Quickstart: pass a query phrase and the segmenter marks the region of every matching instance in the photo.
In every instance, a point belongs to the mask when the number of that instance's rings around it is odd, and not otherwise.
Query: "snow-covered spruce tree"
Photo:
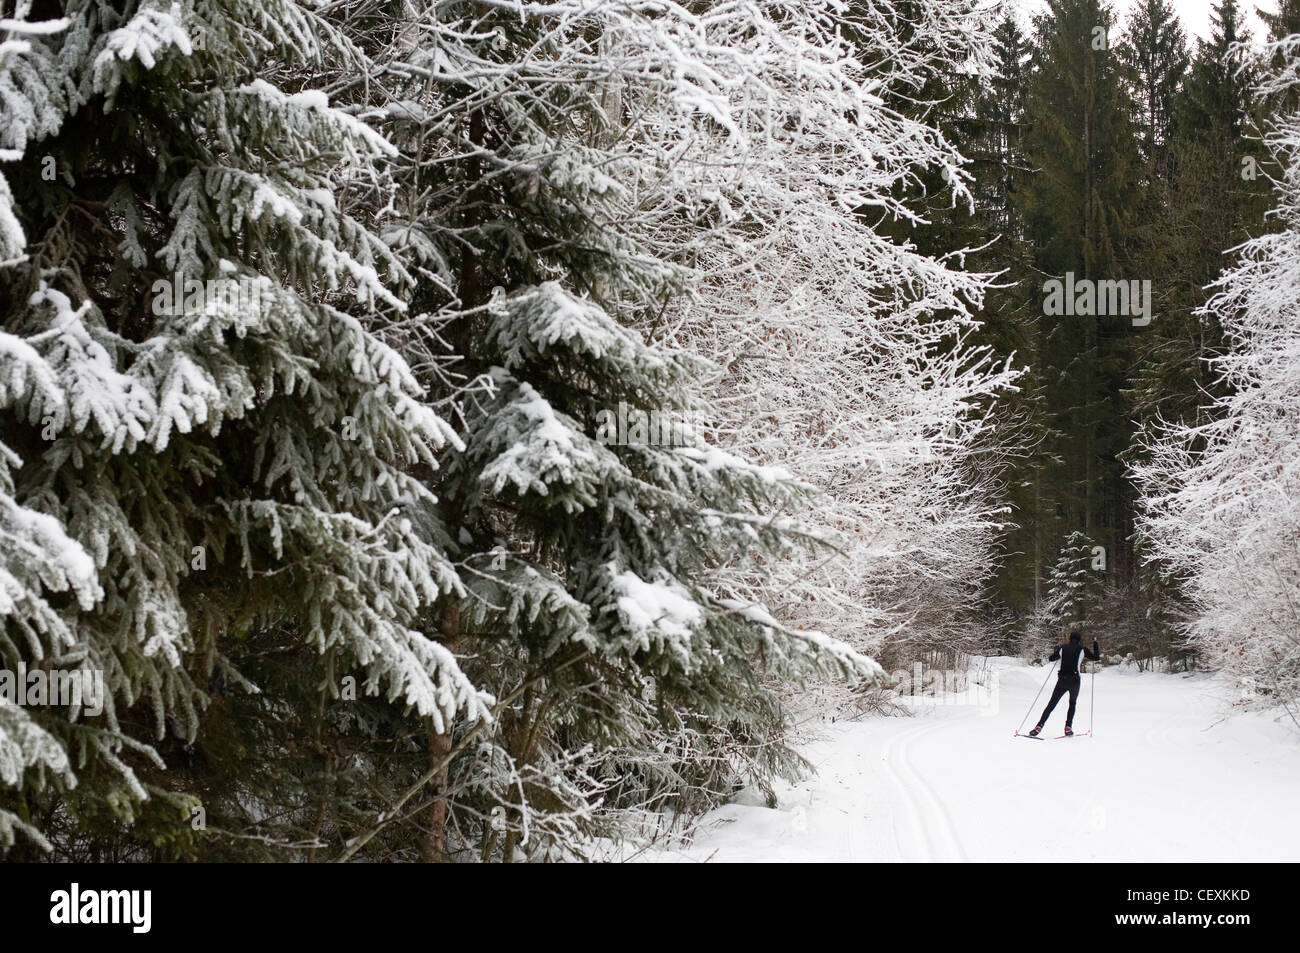
[[[1151,562],[1172,577],[1187,599],[1190,616],[1184,627],[1190,645],[1208,663],[1295,712],[1300,693],[1300,430],[1300,298],[1297,293],[1300,264],[1300,111],[1287,107],[1273,117],[1264,141],[1281,170],[1276,182],[1278,232],[1251,239],[1239,248],[1239,261],[1211,286],[1215,293],[1204,309],[1206,320],[1217,319],[1231,344],[1229,352],[1212,361],[1226,394],[1209,408],[1208,420],[1172,424],[1147,447],[1152,456],[1133,467],[1144,494],[1144,515],[1138,527]],[[1269,44],[1265,60],[1275,64],[1257,88],[1260,99],[1289,103],[1300,84],[1300,35]]]
[[[480,718],[488,701],[463,675],[449,651],[420,629],[421,614],[460,583],[427,521],[417,525],[401,509],[432,508],[427,476],[456,436],[425,402],[408,365],[355,317],[403,311],[401,291],[411,277],[373,230],[372,218],[390,197],[385,169],[396,149],[365,125],[334,107],[309,81],[326,66],[364,76],[370,67],[361,51],[311,4],[280,0],[155,3],[44,2],[38,21],[25,1],[0,26],[0,664],[102,672],[108,693],[98,718],[82,707],[0,707],[0,837],[7,846],[20,828],[42,846],[91,842],[91,856],[113,856],[113,832],[132,822],[135,840],[162,844],[190,839],[196,797],[161,765],[206,755],[201,727],[205,710],[221,720],[225,694],[249,698],[261,688],[240,674],[243,661],[301,659],[300,697],[263,697],[264,712],[329,697],[329,676],[353,669],[369,691],[408,706],[436,734],[458,717]],[[270,813],[240,782],[277,753],[237,731],[214,775],[249,814]]]
[[[561,3],[429,4],[385,69],[391,101],[373,114],[410,158],[397,211],[414,225],[392,232],[394,247],[417,262],[422,323],[406,326],[408,348],[429,347],[423,366],[442,366],[432,326],[459,356],[466,451],[449,458],[436,484],[444,524],[461,528],[455,543],[470,596],[443,609],[440,638],[466,656],[467,671],[509,704],[484,745],[469,744],[444,773],[439,759],[465,745],[467,723],[431,751],[429,787],[405,804],[431,804],[430,856],[472,849],[485,858],[581,849],[584,835],[615,830],[629,807],[703,808],[748,778],[762,783],[796,764],[783,743],[784,714],[769,679],[826,671],[873,675],[872,662],[814,631],[783,623],[721,581],[721,574],[763,579],[799,541],[815,541],[792,518],[810,490],[779,470],[749,465],[682,425],[707,366],[669,343],[675,332],[655,322],[677,313],[700,276],[676,236],[680,223],[720,214],[720,199],[701,170],[721,129],[735,131],[728,162],[752,140],[748,117],[721,91],[780,72],[782,92],[816,97],[794,81],[795,59],[836,41],[820,5],[750,2],[733,5]],[[750,31],[795,51],[765,62]],[[670,423],[649,433],[652,413]]]

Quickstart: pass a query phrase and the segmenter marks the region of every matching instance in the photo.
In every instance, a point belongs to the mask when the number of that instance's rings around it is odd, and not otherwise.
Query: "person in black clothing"
[[[1036,727],[1029,732],[1030,736],[1037,736],[1060,699],[1068,692],[1069,698],[1065,730],[1065,735],[1073,735],[1072,724],[1081,683],[1079,667],[1083,658],[1096,661],[1100,659],[1099,646],[1095,638],[1091,651],[1082,647],[1082,635],[1074,630],[1069,636],[1069,643],[1057,646],[1048,661],[1060,660],[1058,679],[1050,700],[1043,712]]]

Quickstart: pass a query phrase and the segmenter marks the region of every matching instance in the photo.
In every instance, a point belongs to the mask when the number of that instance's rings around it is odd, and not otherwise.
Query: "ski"
[[[1030,740],[1046,740],[1041,736],[1035,736],[1027,734],[1023,734],[1016,732],[1013,737],[1024,738]]]
[[[1076,732],[1072,734],[1064,734],[1060,736],[1056,736],[1056,740],[1060,740],[1065,738],[1078,737],[1086,737],[1090,736],[1090,732],[1084,731],[1086,732]]]

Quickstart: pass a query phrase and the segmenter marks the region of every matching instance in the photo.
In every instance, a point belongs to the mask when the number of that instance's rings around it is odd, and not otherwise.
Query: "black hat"
[[[1070,642],[1081,642],[1081,634],[1077,631],[1072,631],[1069,636]]]

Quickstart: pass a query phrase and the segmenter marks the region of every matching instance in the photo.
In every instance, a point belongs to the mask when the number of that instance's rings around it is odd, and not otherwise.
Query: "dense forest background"
[[[1244,27],[1243,6],[1230,0],[1213,5],[1210,36],[1191,43],[1170,1],[1141,0],[1124,23],[1097,0],[1053,0],[1049,13],[1026,28],[1011,14],[997,26],[995,68],[977,77],[954,71],[933,81],[951,94],[939,107],[942,124],[973,160],[975,210],[950,204],[940,181],[926,181],[925,214],[932,224],[914,239],[935,251],[983,247],[970,261],[1004,277],[979,314],[988,342],[1029,367],[1020,392],[1001,407],[1021,446],[1006,478],[1016,526],[1001,538],[998,570],[988,589],[988,623],[1003,633],[1005,650],[1050,643],[1063,618],[1081,621],[1115,653],[1194,666],[1178,627],[1186,608],[1177,581],[1159,561],[1145,560],[1135,522],[1140,495],[1129,473],[1155,429],[1170,422],[1202,422],[1222,387],[1213,363],[1226,346],[1214,314],[1201,312],[1240,243],[1276,228],[1270,178],[1280,172],[1262,143],[1262,132],[1281,103],[1252,96],[1259,68],[1241,44],[1284,37],[1300,28],[1294,4],[1260,12],[1270,36],[1253,38]],[[1047,315],[1048,280],[1149,281],[1151,312],[1149,325],[1122,315]]]

